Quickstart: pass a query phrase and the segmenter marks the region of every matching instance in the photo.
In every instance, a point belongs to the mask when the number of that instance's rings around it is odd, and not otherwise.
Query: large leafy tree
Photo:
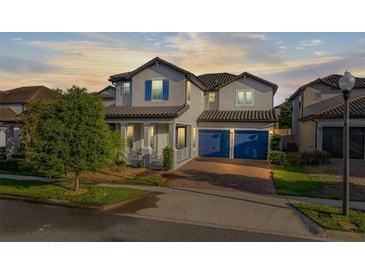
[[[283,107],[281,108],[279,116],[279,128],[291,128],[292,118],[292,106],[291,102],[287,99],[286,100]]]
[[[43,101],[33,102],[28,105],[27,110],[19,119],[23,124],[22,130],[23,140],[25,148],[26,158],[40,171],[49,176],[55,176],[65,174],[71,172],[75,172],[75,191],[79,192],[79,177],[81,172],[88,170],[96,170],[110,164],[114,159],[114,153],[111,132],[104,119],[104,107],[101,100],[86,93],[86,89],[74,86],[55,100],[45,102]]]

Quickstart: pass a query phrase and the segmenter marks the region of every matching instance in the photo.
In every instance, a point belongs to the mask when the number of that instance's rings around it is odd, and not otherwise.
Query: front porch
[[[126,152],[128,165],[137,167],[140,166],[161,170],[163,167],[163,149],[168,146],[173,147],[174,153],[173,168],[177,168],[183,164],[188,160],[192,158],[192,126],[188,124],[159,122],[154,121],[154,122],[123,122],[115,125],[116,130],[120,130],[122,138],[126,141]]]

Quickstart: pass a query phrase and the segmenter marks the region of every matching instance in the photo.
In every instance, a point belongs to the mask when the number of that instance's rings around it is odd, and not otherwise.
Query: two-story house
[[[343,153],[343,99],[342,92],[338,85],[338,81],[341,76],[333,74],[322,78],[317,79],[299,88],[290,98],[293,107],[292,120],[292,132],[295,142],[298,146],[299,151],[324,150],[330,153],[331,157],[336,158],[341,158]],[[351,93],[350,110],[350,158],[364,159],[365,155],[365,78],[356,78],[355,86]]]
[[[273,97],[278,87],[273,83],[246,72],[236,75],[225,73],[212,73],[199,76],[157,57],[132,71],[114,75],[109,79],[116,87],[114,104],[106,107],[106,121],[114,128],[120,130],[127,143],[128,151],[128,158],[131,163],[143,160],[145,165],[154,168],[161,167],[162,151],[167,146],[172,146],[174,150],[174,168],[178,167],[197,156],[257,159],[266,159],[267,152],[269,145],[269,136],[272,131],[276,116],[273,110]]]
[[[0,121],[2,128],[0,134],[0,139],[2,142],[0,146],[6,146],[7,154],[11,153],[10,154],[18,152],[20,145],[20,126],[16,120],[16,116],[26,110],[26,104],[33,100],[48,100],[56,98],[56,92],[44,86],[27,86],[4,91],[0,92]]]

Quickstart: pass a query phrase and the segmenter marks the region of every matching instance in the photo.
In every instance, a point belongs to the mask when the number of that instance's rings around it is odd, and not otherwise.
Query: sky
[[[356,77],[365,77],[365,33],[239,33],[235,32],[223,33],[150,33],[0,33],[0,91],[22,86],[43,85],[52,88],[66,89],[74,85],[86,87],[89,92],[98,91],[110,84],[108,77],[113,74],[130,71],[158,56],[183,68],[197,75],[212,72],[227,72],[237,74],[247,71],[277,84],[279,88],[274,100],[276,105],[283,101],[299,87],[317,78],[336,73],[341,74],[347,69]]]

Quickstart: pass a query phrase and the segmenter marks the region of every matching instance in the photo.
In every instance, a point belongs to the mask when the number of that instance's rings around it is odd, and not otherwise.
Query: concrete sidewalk
[[[34,181],[51,182],[57,182],[62,181],[62,179],[56,178],[52,178],[36,176],[17,175],[14,174],[0,174],[0,178],[5,179],[23,180],[26,181]]]
[[[340,200],[325,199],[308,197],[294,196],[286,196],[289,202],[301,202],[314,204],[325,205],[341,207],[342,205],[342,201]],[[351,208],[365,211],[365,202],[350,201],[350,206]]]
[[[173,188],[149,186],[135,186],[106,184],[102,184],[103,186],[114,187],[123,187],[143,189],[156,192],[158,193],[154,202],[136,209],[132,212],[126,212],[130,215],[147,218],[173,221],[194,224],[201,224],[240,230],[272,233],[280,235],[293,235],[310,238],[317,237],[324,237],[324,230],[295,210],[289,205],[285,197],[279,197],[275,195],[261,195],[240,191],[229,191],[200,189],[178,188]],[[119,214],[127,214],[121,207]]]

